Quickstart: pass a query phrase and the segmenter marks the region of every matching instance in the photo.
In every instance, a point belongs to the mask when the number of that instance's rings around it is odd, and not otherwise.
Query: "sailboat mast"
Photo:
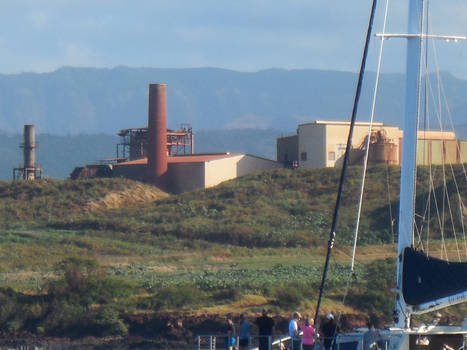
[[[410,311],[407,306],[402,295],[402,280],[403,252],[406,247],[410,247],[413,243],[416,167],[417,132],[418,126],[420,103],[421,62],[422,46],[422,31],[424,8],[424,0],[409,0],[409,13],[407,47],[405,99],[405,108],[403,124],[402,165],[401,170],[400,199],[398,239],[397,282],[397,288],[398,292],[396,304],[396,326],[402,328],[410,328]]]

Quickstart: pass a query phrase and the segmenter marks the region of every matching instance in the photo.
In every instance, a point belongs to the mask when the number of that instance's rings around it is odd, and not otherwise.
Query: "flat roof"
[[[300,124],[298,125],[310,125],[314,124],[329,125],[350,125],[350,122],[348,121],[330,121],[316,120],[316,121],[308,123]],[[355,125],[366,126],[370,125],[370,123],[368,122],[356,122]],[[385,125],[381,122],[373,122],[372,124],[375,126],[382,126]]]
[[[240,155],[236,153],[217,153],[213,154],[206,154],[182,155],[178,156],[168,157],[168,163],[194,163],[205,162],[215,160],[228,158]],[[141,165],[145,165],[149,162],[147,158],[142,158],[136,160],[125,162],[115,164],[115,166],[120,166]]]
[[[432,131],[419,130],[417,136],[418,140],[442,140],[447,141],[452,140],[456,140],[456,137],[455,132],[451,131],[436,131],[430,130]]]

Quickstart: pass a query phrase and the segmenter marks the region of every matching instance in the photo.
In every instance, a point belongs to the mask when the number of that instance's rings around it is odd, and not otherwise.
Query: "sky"
[[[110,68],[120,66],[170,68],[214,67],[245,71],[255,71],[271,68],[300,69],[305,68],[350,71],[358,71],[371,4],[370,0],[124,0],[0,0],[0,74],[14,74],[24,72],[50,72],[64,66]],[[467,5],[465,0],[431,0],[433,33],[467,35]],[[466,59],[464,44],[439,43],[441,53],[438,58],[443,67],[457,76],[467,78],[467,67],[463,69],[459,62]],[[382,71],[403,71],[405,62],[403,39],[392,39],[387,42]],[[406,32],[407,0],[390,0],[388,32]],[[385,0],[379,0],[375,31],[381,31]],[[375,68],[378,40],[373,40],[369,68]]]

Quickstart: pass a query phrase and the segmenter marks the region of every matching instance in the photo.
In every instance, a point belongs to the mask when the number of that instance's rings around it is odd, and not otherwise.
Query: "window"
[[[334,161],[335,159],[335,152],[329,152],[329,154],[328,158],[330,161]]]
[[[301,152],[301,161],[306,161],[307,159],[307,152]]]

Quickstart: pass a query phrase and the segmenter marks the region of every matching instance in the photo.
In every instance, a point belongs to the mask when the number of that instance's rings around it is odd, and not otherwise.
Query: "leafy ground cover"
[[[0,333],[13,334],[23,330],[40,335],[124,335],[132,332],[131,321],[138,314],[150,319],[162,313],[200,315],[247,312],[255,313],[266,306],[279,315],[298,309],[311,314],[316,301],[339,173],[338,169],[282,170],[242,177],[211,189],[170,196],[151,187],[123,179],[109,179],[0,183],[0,300]],[[351,168],[345,194],[323,311],[340,311],[356,314],[378,313],[389,323],[394,295],[389,291],[394,284],[394,240],[391,217],[396,217],[399,168],[372,167],[368,174],[359,251],[355,275],[350,280],[346,305],[342,304],[349,277],[348,267],[359,184],[360,168]],[[419,185],[422,191],[417,199],[418,211],[423,212],[425,197],[442,198],[443,192],[438,189],[444,180],[440,171],[432,180],[425,169],[419,168]],[[448,235],[451,227],[447,227],[443,252],[454,257],[456,242]],[[466,308],[458,307],[448,311],[452,318],[459,317]],[[455,187],[454,177],[447,174],[447,186]],[[461,168],[455,168],[455,178],[464,176]],[[460,194],[465,202],[467,189],[460,187]],[[435,192],[426,184],[433,181]]]

